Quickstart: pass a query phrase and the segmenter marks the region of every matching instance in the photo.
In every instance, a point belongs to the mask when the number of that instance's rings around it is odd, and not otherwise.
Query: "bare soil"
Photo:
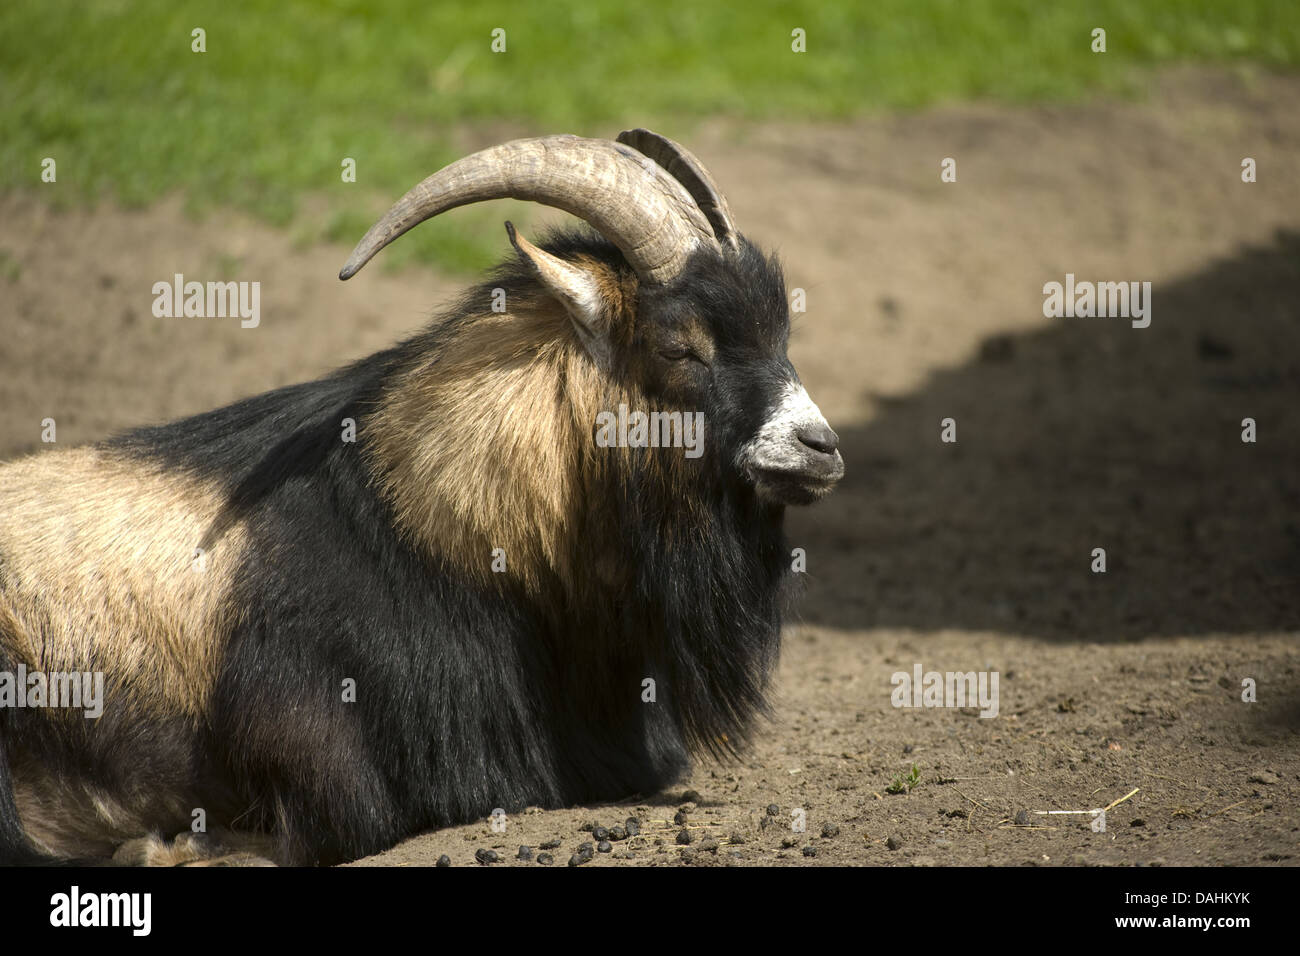
[[[513,866],[516,848],[557,840],[555,866],[593,836],[580,827],[641,820],[642,835],[597,854],[590,865],[1057,864],[1294,864],[1300,861],[1300,419],[1300,79],[1181,70],[1164,77],[1145,103],[1028,108],[968,106],[833,126],[704,124],[687,139],[724,186],[745,232],[783,254],[790,284],[808,293],[790,350],[805,382],[841,435],[848,475],[829,500],[789,516],[793,544],[807,549],[806,591],[787,633],[771,722],[754,751],[733,766],[703,762],[681,788],[616,804],[512,815],[498,834],[486,822],[420,835],[363,865],[473,864],[476,849],[493,848]],[[90,441],[126,427],[180,416],[321,373],[415,330],[464,280],[416,270],[337,281],[345,247],[299,247],[287,236],[235,215],[190,220],[177,200],[140,211],[100,208],[56,213],[36,193],[0,196],[0,456],[40,451],[41,419],[55,418],[60,445]],[[151,285],[175,274],[262,282],[262,326],[244,331],[236,320],[155,319]],[[1121,318],[1044,318],[1042,285],[1069,274],[1092,281],[1152,281],[1152,326],[1137,330]],[[895,709],[890,676],[920,663],[926,671],[997,670],[1000,714],[984,720],[972,709]],[[1081,817],[1036,813],[1112,806],[1103,834]],[[942,158],[957,160],[957,183],[940,183]],[[1258,183],[1240,181],[1242,157],[1256,159]],[[940,442],[941,419],[956,419],[957,443]],[[1258,442],[1240,441],[1244,417],[1257,420]],[[1107,549],[1106,573],[1090,571],[1096,547]],[[1257,702],[1242,701],[1244,679],[1257,682]],[[806,814],[806,833],[791,829],[794,810]]]

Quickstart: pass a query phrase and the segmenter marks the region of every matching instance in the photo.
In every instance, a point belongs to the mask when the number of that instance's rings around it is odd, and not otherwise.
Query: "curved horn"
[[[733,249],[738,247],[738,232],[725,197],[699,159],[687,149],[674,141],[644,128],[621,132],[616,141],[633,147],[669,171],[687,190],[709,221],[719,244]]]
[[[609,141],[564,135],[511,141],[473,154],[443,168],[410,190],[364,235],[340,273],[341,280],[350,278],[383,247],[418,224],[449,209],[480,201],[503,198],[533,201],[552,206],[582,218],[615,244],[643,281],[659,284],[670,282],[683,268],[689,255],[701,243],[717,246],[710,224],[685,188],[671,174],[629,147]]]

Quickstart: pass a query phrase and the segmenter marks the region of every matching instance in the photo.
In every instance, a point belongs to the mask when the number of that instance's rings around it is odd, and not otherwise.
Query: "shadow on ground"
[[[922,390],[897,401],[866,395],[880,411],[867,425],[839,429],[848,473],[838,491],[814,509],[791,516],[792,543],[808,549],[808,590],[799,607],[805,622],[847,629],[878,627],[1014,632],[1048,639],[1102,641],[1162,636],[1293,630],[1300,626],[1300,233],[1283,231],[1266,248],[1254,248],[1182,280],[1154,288],[1151,326],[1140,330],[1119,318],[1060,318],[1045,332],[987,338],[971,364],[933,375]],[[956,419],[957,443],[940,443],[940,421]],[[1093,548],[1106,549],[1106,574],[1091,572]],[[1242,443],[1243,418],[1257,421],[1257,443]],[[1137,277],[1080,275],[1080,281]]]

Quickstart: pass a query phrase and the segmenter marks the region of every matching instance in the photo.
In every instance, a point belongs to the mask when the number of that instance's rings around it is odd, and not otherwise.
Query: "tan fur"
[[[156,835],[152,835],[127,841],[112,856],[117,865],[158,867],[181,866],[205,866],[264,867],[277,865],[271,858],[274,852],[273,841],[268,837],[255,834],[239,834],[221,828],[205,833],[182,832],[169,842]]]
[[[225,599],[230,573],[244,544],[241,529],[230,531],[206,558],[206,570],[194,570],[194,550],[223,503],[218,491],[175,472],[163,472],[94,447],[45,453],[0,466],[0,559],[5,569],[0,597],[0,638],[9,654],[34,671],[104,671],[106,687],[105,709],[115,705],[107,686],[129,683],[134,704],[150,714],[200,719],[217,674],[220,652],[219,635],[225,632],[231,612]]]
[[[155,792],[151,787],[142,787],[140,792],[115,794],[84,780],[57,776],[38,760],[18,758],[13,767],[15,803],[26,834],[37,850],[57,856],[77,858],[107,857],[123,842],[160,825],[176,831],[190,822],[194,800],[185,800],[180,794]]]
[[[549,299],[514,313],[484,315],[467,324],[437,355],[391,382],[373,422],[372,460],[401,525],[419,541],[484,583],[490,583],[494,548],[504,549],[509,577],[536,587],[542,567],[564,567],[569,525],[579,486],[572,449],[581,446],[582,418],[569,410],[566,393],[580,406],[600,406],[605,385],[579,343],[564,309]]]
[[[422,546],[490,587],[505,578],[535,590],[553,573],[572,594],[583,586],[575,577],[574,556],[580,547],[591,550],[590,529],[573,518],[604,510],[605,501],[595,499],[613,470],[626,466],[629,450],[596,448],[593,438],[596,416],[625,402],[632,408],[651,408],[639,390],[614,385],[586,353],[562,304],[541,293],[532,298],[513,297],[508,312],[472,316],[433,357],[391,380],[370,425],[372,466],[403,530]],[[593,272],[611,314],[611,334],[620,345],[632,335],[633,319],[627,306],[635,294],[634,283],[587,259],[575,263]],[[651,450],[669,482],[684,459],[677,449]],[[506,575],[492,573],[493,548],[505,551]]]

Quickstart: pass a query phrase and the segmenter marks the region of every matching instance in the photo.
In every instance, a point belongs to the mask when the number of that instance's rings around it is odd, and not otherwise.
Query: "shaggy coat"
[[[672,284],[644,287],[613,244],[586,230],[556,235],[542,248],[594,277],[608,306],[611,367],[594,362],[566,312],[524,257],[510,261],[417,336],[328,376],[160,427],[143,428],[91,447],[52,451],[0,466],[0,670],[103,672],[106,704],[98,720],[64,709],[0,707],[0,863],[110,856],[135,837],[189,832],[199,809],[209,826],[266,835],[265,855],[281,863],[327,864],[373,854],[416,832],[531,806],[554,807],[653,793],[681,778],[694,751],[726,755],[747,742],[778,654],[782,593],[791,558],[782,533],[783,504],[761,496],[734,463],[795,372],[784,356],[789,322],[781,270],[743,239],[735,251],[699,250]],[[597,448],[592,422],[623,403],[634,409],[698,409],[707,423],[704,455],[688,460],[679,448]],[[506,312],[493,312],[494,290],[505,290]]]

